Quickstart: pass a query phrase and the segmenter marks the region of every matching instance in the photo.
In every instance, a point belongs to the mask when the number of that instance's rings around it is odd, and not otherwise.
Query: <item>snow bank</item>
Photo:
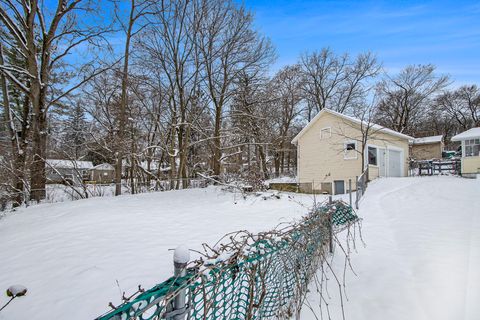
[[[0,220],[0,290],[5,291],[11,284],[20,283],[28,288],[28,294],[12,302],[0,315],[0,319],[60,319],[79,320],[92,319],[108,310],[108,302],[118,304],[121,300],[122,292],[131,293],[136,291],[139,284],[147,289],[173,275],[173,249],[182,244],[191,249],[200,250],[202,242],[213,244],[227,232],[246,229],[255,233],[275,227],[279,223],[301,217],[314,202],[311,195],[282,194],[278,200],[274,197],[251,196],[244,200],[241,194],[226,193],[215,187],[114,197],[94,198],[62,203],[36,205],[10,214]],[[6,295],[0,295],[0,306],[7,301]],[[323,199],[317,195],[317,200]]]

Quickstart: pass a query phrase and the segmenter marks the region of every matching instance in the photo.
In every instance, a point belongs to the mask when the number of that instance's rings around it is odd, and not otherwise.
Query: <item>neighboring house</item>
[[[345,193],[348,189],[348,180],[352,179],[352,189],[356,189],[356,178],[362,174],[362,137],[367,137],[364,155],[364,165],[369,167],[369,180],[374,179],[380,176],[402,177],[408,174],[409,141],[413,141],[412,137],[392,130],[326,109],[322,109],[291,142],[297,145],[297,176],[300,190],[304,192],[339,194]],[[369,128],[368,135],[364,134],[366,128]]]
[[[90,180],[94,181],[98,183],[112,183],[113,180],[114,182],[115,176],[115,170],[114,166],[108,163],[102,163],[90,169]]]
[[[75,185],[80,184],[84,181],[90,179],[90,171],[93,167],[93,163],[90,161],[86,161],[55,159],[47,159],[45,166],[46,171],[47,183],[70,183]]]
[[[460,141],[461,143],[462,154],[461,165],[461,172],[462,176],[469,177],[474,177],[480,173],[480,127],[476,127],[468,130],[457,135],[451,138],[452,141]]]
[[[432,136],[417,138],[414,139],[410,146],[411,158],[417,160],[422,160],[441,159],[444,146],[443,141],[443,135],[438,135],[436,136]]]

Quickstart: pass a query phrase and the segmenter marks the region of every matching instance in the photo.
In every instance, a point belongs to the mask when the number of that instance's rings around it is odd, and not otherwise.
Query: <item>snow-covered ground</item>
[[[362,233],[367,247],[359,246],[358,253],[352,255],[353,268],[357,275],[347,271],[346,289],[348,300],[345,304],[346,319],[367,320],[403,320],[407,319],[424,320],[430,319],[441,320],[480,320],[480,179],[472,180],[453,177],[419,177],[417,178],[394,178],[377,180],[370,184],[360,207],[359,214],[363,219]],[[338,290],[332,280],[329,285],[329,291],[334,297],[330,302],[330,310],[333,319],[342,319],[338,296]],[[342,274],[344,260],[338,253],[334,260],[337,273]],[[318,317],[318,294],[312,292],[308,299],[314,307]],[[316,317],[305,307],[301,319],[316,319]]]
[[[61,319],[78,320],[92,319],[108,310],[110,301],[116,304],[120,303],[121,291],[134,292],[140,283],[146,289],[171,277],[173,269],[172,252],[167,251],[183,244],[192,249],[200,249],[202,243],[214,244],[221,236],[228,232],[244,229],[254,232],[264,231],[274,227],[279,223],[301,217],[313,203],[313,197],[308,195],[282,194],[281,199],[250,196],[245,200],[237,193],[223,192],[220,188],[209,187],[204,189],[194,189],[112,197],[94,198],[62,203],[43,204],[21,209],[0,219],[0,290],[6,290],[10,285],[21,284],[28,288],[28,294],[12,302],[0,315],[0,319]],[[0,307],[7,301],[6,295],[0,295]]]
[[[164,280],[172,274],[172,253],[167,251],[181,244],[198,250],[203,242],[212,244],[227,232],[244,229],[254,232],[266,230],[281,222],[290,221],[306,213],[313,202],[313,197],[308,195],[282,194],[281,199],[250,196],[245,200],[238,194],[226,193],[215,187],[106,198],[97,198],[52,204],[44,204],[21,209],[0,219],[0,290],[6,290],[10,285],[20,284],[29,288],[27,295],[12,302],[0,315],[0,319],[91,319],[107,310],[107,302],[119,303],[122,291],[133,292],[139,283],[146,288]],[[345,306],[347,319],[361,320],[390,319],[480,319],[480,180],[470,180],[452,177],[383,178],[370,184],[359,213],[363,219],[363,235],[366,245],[351,256],[357,276],[347,272],[347,291],[349,300]],[[342,319],[332,282],[329,289],[332,296],[330,306],[333,319]],[[334,266],[340,273],[343,268],[343,261],[338,253]],[[316,319],[305,307],[301,319]],[[312,292],[308,298],[315,307],[318,296]],[[0,306],[8,300],[3,294],[0,298]]]

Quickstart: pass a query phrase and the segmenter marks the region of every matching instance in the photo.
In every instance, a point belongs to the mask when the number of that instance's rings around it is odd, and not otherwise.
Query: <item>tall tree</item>
[[[128,100],[127,91],[129,75],[130,49],[132,38],[142,30],[147,25],[144,23],[138,23],[140,19],[152,13],[150,10],[153,6],[153,2],[149,0],[130,0],[129,13],[127,23],[124,23],[122,17],[118,17],[118,20],[125,34],[125,43],[123,55],[123,67],[121,81],[121,94],[118,124],[117,144],[115,172],[115,182],[116,186],[115,191],[115,196],[121,195],[122,163],[124,159],[125,150],[131,143],[126,142],[126,137],[125,133],[127,124],[127,108]]]
[[[475,85],[464,85],[455,90],[445,92],[436,99],[434,106],[445,112],[459,125],[461,130],[466,130],[472,127],[480,126],[480,88]]]
[[[198,32],[198,20],[201,12],[197,2],[188,0],[179,1],[162,1],[157,3],[155,13],[151,18],[152,24],[145,31],[144,36],[139,44],[142,48],[144,60],[148,60],[152,68],[160,68],[160,77],[165,86],[167,106],[169,110],[169,142],[168,151],[170,167],[170,178],[187,179],[189,174],[187,163],[192,125],[190,114],[193,102],[198,95],[200,65],[195,42]]]
[[[68,117],[66,120],[66,124],[64,140],[64,152],[68,154],[69,158],[78,159],[85,155],[85,146],[87,139],[87,126],[84,109],[81,105],[82,101],[76,101],[75,105],[68,115]]]
[[[308,53],[301,56],[300,63],[304,79],[304,93],[307,101],[308,111],[307,115],[309,120],[317,113],[323,109],[328,108],[343,113],[347,111],[356,105],[361,104],[369,88],[369,81],[376,77],[379,73],[381,69],[380,65],[376,57],[370,53],[359,54],[353,61],[348,54],[338,55],[328,48],[324,48],[319,52]]]
[[[277,129],[275,133],[274,153],[275,173],[277,176],[284,173],[285,165],[285,157],[287,154],[287,167],[289,167],[292,148],[290,142],[293,134],[289,131],[294,120],[301,112],[300,104],[302,100],[302,87],[304,84],[301,74],[301,70],[299,64],[282,68],[274,77],[270,83],[271,102],[275,111],[272,116],[276,119],[277,125]]]
[[[31,166],[31,197],[36,200],[45,199],[45,165],[47,134],[47,118],[49,107],[61,101],[64,97],[100,72],[95,66],[95,58],[81,65],[90,67],[82,69],[86,72],[82,78],[79,77],[59,93],[53,90],[52,75],[53,70],[60,65],[65,68],[64,58],[75,48],[82,44],[87,43],[91,44],[98,40],[109,29],[96,26],[90,26],[86,24],[85,12],[90,13],[94,11],[93,3],[85,0],[59,1],[54,8],[46,8],[38,0],[28,1],[3,0],[0,9],[0,22],[3,28],[7,29],[13,40],[2,38],[3,45],[16,52],[25,59],[24,65],[13,65],[3,62],[0,66],[0,71],[5,77],[28,97],[32,107],[32,142],[33,162]],[[25,81],[17,76],[19,74],[25,76]],[[82,11],[82,20],[77,16]]]
[[[435,73],[435,66],[431,65],[412,65],[406,67],[398,74],[394,76],[388,76],[378,84],[377,93],[380,98],[376,120],[378,123],[402,133],[414,134],[418,123],[425,119],[425,115],[432,100],[438,94],[449,84],[449,78],[444,75],[437,76]]]
[[[221,169],[223,120],[225,116],[224,112],[234,93],[233,86],[235,81],[241,73],[266,67],[273,61],[274,55],[273,48],[269,40],[256,32],[253,27],[253,15],[247,11],[243,5],[238,5],[234,1],[206,0],[201,2],[203,14],[199,21],[197,42],[204,75],[206,89],[211,100],[213,114],[212,151],[212,170],[214,175],[219,175]]]

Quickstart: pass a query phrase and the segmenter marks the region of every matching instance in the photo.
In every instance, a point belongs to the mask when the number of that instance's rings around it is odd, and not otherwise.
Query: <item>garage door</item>
[[[388,150],[388,171],[387,173],[389,177],[400,177],[401,175],[401,167],[402,163],[401,158],[401,153],[400,151],[392,150]]]

